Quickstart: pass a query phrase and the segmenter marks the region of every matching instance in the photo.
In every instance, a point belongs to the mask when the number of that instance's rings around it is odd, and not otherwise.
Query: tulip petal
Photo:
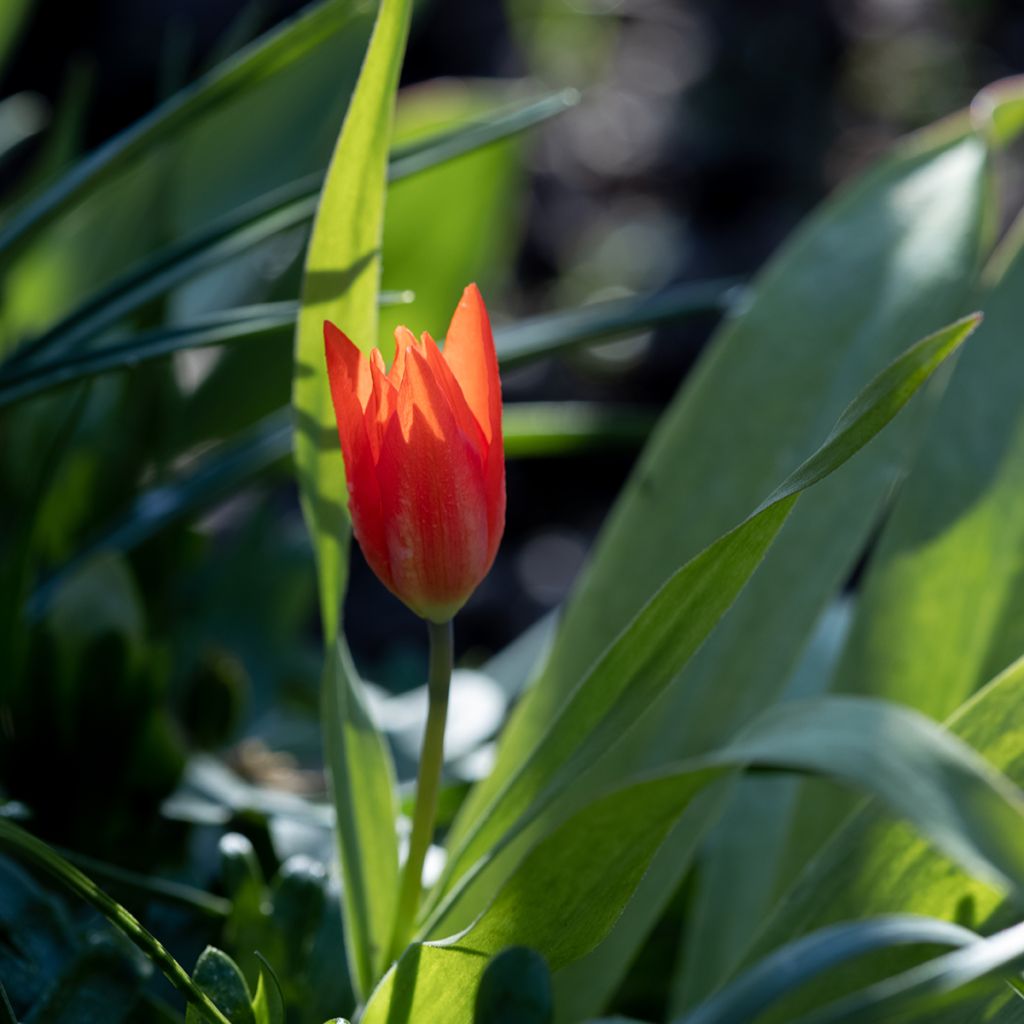
[[[324,326],[326,358],[331,395],[336,417],[349,495],[348,507],[355,534],[371,566],[387,586],[391,578],[381,507],[380,494],[374,466],[375,457],[367,427],[367,419],[376,417],[376,403],[373,393],[370,365],[359,349],[332,323],[325,321]]]
[[[466,288],[453,316],[445,342],[444,357],[460,386],[470,409],[480,425],[488,445],[485,461],[485,477],[488,499],[490,544],[493,551],[497,550],[504,528],[506,499],[500,380],[496,353],[488,315],[481,295],[475,283]]]
[[[466,288],[453,316],[445,341],[444,356],[461,388],[470,409],[480,425],[485,437],[489,443],[501,436],[501,394],[497,359],[488,315],[481,294],[474,283]]]
[[[432,376],[425,356],[410,348],[396,414],[386,428],[377,470],[394,592],[422,616],[439,622],[451,617],[483,577],[493,557],[490,551],[485,480],[478,452],[461,431],[443,393]]]
[[[470,409],[459,384],[433,339],[426,333],[424,339],[425,356],[431,376],[444,396],[454,417],[456,424],[477,451],[483,464],[486,460],[488,443],[479,424]]]

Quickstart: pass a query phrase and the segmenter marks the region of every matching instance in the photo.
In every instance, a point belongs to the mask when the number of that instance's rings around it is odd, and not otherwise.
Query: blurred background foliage
[[[92,866],[189,964],[216,935],[256,983],[252,946],[281,959],[291,1020],[323,1020],[351,999],[329,951],[340,935],[328,830],[316,800],[324,795],[317,716],[320,663],[312,557],[287,462],[287,431],[272,415],[288,402],[293,339],[285,317],[256,342],[191,350],[0,409],[0,687],[0,796],[44,838],[109,866]],[[787,0],[423,0],[417,7],[397,116],[397,143],[406,144],[564,86],[582,90],[581,102],[535,129],[393,184],[389,195],[383,279],[394,300],[381,319],[441,335],[464,283],[478,280],[498,323],[701,281],[719,281],[718,297],[757,269],[815,203],[908,131],[964,106],[986,82],[1024,69],[1024,10],[998,0]],[[125,295],[125,273],[271,193],[323,173],[372,24],[366,5],[337,4],[299,60],[282,59],[144,149],[6,255],[0,290],[0,352],[43,336],[52,356],[132,333],[203,322],[227,308],[286,303],[297,295],[308,222],[233,245],[217,259],[133,292],[108,322],[91,297]],[[468,779],[546,635],[545,616],[563,600],[653,421],[690,369],[727,301],[715,299],[689,318],[509,369],[502,378],[509,403],[565,403],[554,420],[524,405],[520,438],[510,442],[508,531],[495,568],[460,617],[451,756]],[[302,6],[281,1],[4,0],[0,15],[0,204],[11,209]],[[106,1021],[160,1019],[160,996],[148,987],[148,970],[90,915],[53,897],[8,861],[0,861],[0,976],[17,1013],[52,1021],[79,978],[104,979]],[[351,645],[406,779],[416,757],[424,652],[420,624],[386,593],[355,553],[345,617]],[[625,1004],[656,1016],[669,998],[657,971],[671,957],[677,924],[665,956],[645,960],[623,988]],[[1020,166],[1001,166],[1007,210],[1021,203]],[[165,892],[135,871],[170,880]]]

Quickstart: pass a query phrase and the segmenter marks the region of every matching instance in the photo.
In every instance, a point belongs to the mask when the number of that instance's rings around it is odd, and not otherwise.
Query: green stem
[[[0,849],[6,848],[23,860],[48,874],[94,907],[125,935],[151,960],[158,966],[170,982],[199,1012],[211,1024],[232,1024],[228,1019],[202,990],[197,987],[188,974],[155,937],[145,930],[134,916],[105,893],[89,878],[45,844],[11,822],[0,819]]]
[[[418,772],[416,799],[408,855],[403,872],[391,945],[391,958],[397,960],[411,939],[422,892],[422,873],[424,863],[434,832],[443,765],[443,748],[450,682],[453,664],[453,640],[451,621],[441,624],[428,622],[430,645],[428,686],[429,708]]]

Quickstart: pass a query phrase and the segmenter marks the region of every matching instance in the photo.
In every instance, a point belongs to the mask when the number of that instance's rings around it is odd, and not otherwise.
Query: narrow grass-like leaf
[[[445,920],[462,889],[453,887],[461,875],[511,829],[516,829],[618,740],[637,720],[682,667],[732,603],[782,527],[801,491],[830,473],[879,432],[935,370],[972,333],[980,318],[972,315],[917,343],[881,374],[851,404],[824,445],[792,473],[752,515],[675,572],[594,666],[537,740],[533,749],[453,848],[429,907],[428,935],[452,926]]]
[[[1024,854],[1014,839],[1024,825],[1024,796],[964,745],[918,713],[879,701],[825,698],[782,707],[757,721],[728,747],[623,787],[587,805],[536,844],[519,863],[485,910],[468,928],[444,940],[411,946],[373,994],[361,1024],[468,1024],[472,1019],[472,994],[490,956],[509,945],[528,945],[543,956],[554,971],[587,953],[608,933],[656,852],[682,813],[709,785],[739,769],[778,768],[839,778],[846,784],[877,794],[893,811],[912,820],[930,839],[989,876],[1002,877],[1024,894]]]
[[[196,514],[224,496],[230,494],[287,456],[291,446],[292,433],[289,410],[282,409],[261,421],[238,438],[216,449],[174,479],[143,491],[126,514],[38,584],[27,603],[26,612],[32,620],[41,616],[64,581],[70,578],[78,568],[100,553],[107,550],[128,551],[169,525]]]
[[[285,1024],[286,1020],[284,1004],[279,982],[272,968],[263,956],[257,952],[257,956],[260,962],[260,973],[252,1005],[255,1024]]]
[[[231,309],[190,322],[158,328],[128,336],[125,340],[113,340],[99,348],[78,352],[40,362],[15,362],[0,369],[0,408],[72,382],[115,371],[134,368],[143,363],[181,351],[250,341],[279,336],[293,331],[299,305],[291,300]],[[381,305],[401,304],[409,300],[410,292],[383,292],[381,296]]]
[[[9,357],[14,364],[35,363],[45,356],[81,349],[133,311],[193,277],[245,253],[261,243],[285,231],[311,223],[325,177],[318,172],[289,183],[251,201],[195,233],[160,250],[109,283],[36,338],[22,346]],[[455,130],[437,133],[411,147],[395,148],[390,157],[388,181],[397,182],[450,160],[513,136],[561,112],[574,102],[572,94],[558,93],[534,100]]]
[[[298,310],[297,303],[285,301],[223,311],[194,322],[160,328],[111,341],[99,348],[60,356],[48,350],[48,359],[12,359],[0,368],[0,407],[29,398],[48,389],[99,374],[129,368],[178,351],[207,346],[239,343],[271,336],[293,326]],[[656,295],[598,303],[584,309],[543,315],[495,331],[495,343],[502,366],[515,366],[574,347],[702,314],[714,314],[725,309],[736,292],[729,281],[691,284]],[[403,305],[412,299],[412,292],[381,291],[380,306]]]
[[[222,105],[241,92],[252,88],[281,68],[297,60],[342,25],[359,15],[354,5],[336,0],[326,0],[279,26],[234,57],[198,80],[79,162],[65,175],[8,219],[0,229],[0,257],[82,199],[90,191],[123,171],[153,147],[205,113]]]
[[[0,1024],[18,1024],[9,1000],[3,986],[2,981],[0,981]]]
[[[643,408],[591,402],[538,402],[507,404],[504,410],[504,439],[506,456],[512,458],[562,455],[580,451],[638,447],[650,433],[656,421],[656,414]]]
[[[929,961],[901,974],[838,1001],[834,1005],[800,1018],[798,1024],[892,1024],[916,1021],[932,1021],[937,1010],[954,1004],[975,994],[974,984],[989,978],[1016,974],[1024,957],[1024,924],[1020,924],[964,948]],[[1012,981],[1019,990],[1021,983],[1019,978]]]
[[[970,930],[945,921],[911,915],[893,915],[860,921],[840,923],[816,932],[780,949],[748,971],[724,990],[709,999],[692,1012],[677,1019],[673,1024],[747,1024],[783,995],[837,965],[879,949],[897,946],[920,945],[962,947],[979,940],[980,936]]]
[[[323,323],[326,318],[338,322],[354,341],[369,351],[377,342],[377,311],[388,148],[396,93],[411,13],[410,0],[382,0],[364,64],[323,186],[307,254],[296,337],[293,402],[296,424],[294,443],[295,462],[303,508],[316,553],[322,625],[326,649],[333,647],[339,628],[349,529],[344,506],[344,468],[339,445],[329,438],[334,422],[324,356]]]
[[[689,316],[701,316],[724,313],[743,302],[742,281],[735,278],[684,283],[658,293],[604,301],[574,309],[539,317],[499,329],[495,339],[502,366],[513,366],[553,352],[682,320]]]
[[[231,901],[198,888],[185,884],[142,874],[102,862],[74,851],[58,850],[70,863],[89,873],[92,877],[115,887],[141,894],[145,898],[184,908],[212,919],[225,919],[231,911]]]
[[[361,691],[362,685],[343,640],[338,640],[327,659],[322,687],[325,757],[337,819],[336,833],[342,870],[345,937],[351,973],[359,994],[364,997],[384,971],[398,885],[397,812],[394,771],[389,748],[371,718]]]
[[[100,889],[89,878],[43,843],[10,821],[0,817],[0,846],[12,855],[54,878],[63,887],[86,901],[139,948],[164,974],[201,1017],[212,1024],[237,1024],[226,1018],[157,939],[144,929],[134,916]]]

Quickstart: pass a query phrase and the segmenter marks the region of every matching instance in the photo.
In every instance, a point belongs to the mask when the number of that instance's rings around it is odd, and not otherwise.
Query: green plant
[[[577,101],[571,93],[501,105],[470,89],[444,94],[404,146],[392,147],[390,126],[411,8],[407,0],[382,0],[373,23],[359,6],[327,1],[263,39],[14,208],[0,227],[5,296],[0,392],[4,452],[0,480],[13,528],[4,539],[0,713],[5,810],[55,840],[109,859],[130,841],[139,869],[180,835],[181,821],[230,827],[220,843],[224,896],[62,855],[4,816],[0,846],[40,877],[0,861],[4,934],[41,936],[33,957],[0,941],[1,1021],[23,1006],[33,1020],[181,1020],[147,980],[155,965],[187,1001],[186,1021],[276,1024],[346,1013],[365,1024],[594,1020],[620,997],[660,921],[676,931],[677,961],[663,981],[673,1023],[1016,1020],[1024,948],[1018,906],[1024,888],[1020,588],[1024,511],[1019,450],[1021,229],[994,247],[995,159],[1021,127],[1022,93],[1015,81],[987,89],[972,108],[911,138],[812,216],[746,292],[654,430],[559,621],[533,631],[484,669],[523,695],[502,733],[492,770],[469,787],[452,764],[441,800],[445,865],[423,893],[413,941],[391,958],[399,859],[394,763],[340,629],[350,532],[321,344],[325,317],[365,340],[379,338],[379,312],[414,288],[425,320],[450,307],[450,290],[501,267],[484,216],[465,218],[463,244],[416,258],[403,243],[425,231],[422,201],[386,211],[389,175],[495,211],[513,194],[509,138]],[[275,663],[317,677],[320,655],[285,661],[313,596],[304,562],[273,561],[254,543],[235,557],[280,581],[277,600],[240,666],[227,657],[233,623],[219,622],[215,640],[180,613],[204,582],[144,606],[138,592],[194,560],[197,541],[182,525],[225,495],[287,471],[294,420],[295,469],[315,551],[324,648],[320,690],[331,805],[242,785],[185,748],[181,719],[203,743],[216,743]],[[727,283],[560,313],[496,333],[502,365],[728,304]],[[647,431],[615,409],[509,407],[504,421],[509,456]],[[203,923],[205,949],[191,973],[90,874],[127,895],[173,904]],[[338,842],[341,890],[310,856],[279,857],[274,833],[286,823]],[[169,354],[218,345],[221,362],[194,387],[183,387],[166,365]],[[91,905],[113,928],[79,924],[39,885],[45,877]],[[280,162],[253,172],[270,109],[283,109]],[[110,762],[75,775],[76,739],[94,739],[109,728]],[[486,178],[506,185],[468,193],[456,158],[502,161]],[[152,197],[185,165],[204,189],[181,182],[157,217]],[[236,148],[223,168],[205,154],[211,134],[229,130]],[[322,95],[343,127],[329,164]],[[270,245],[280,258],[268,282],[253,255]],[[256,614],[240,584],[228,601],[235,615]],[[864,583],[847,595],[842,586],[867,550]],[[408,279],[380,288],[391,255]],[[28,979],[46,976],[47,992],[32,996]]]

